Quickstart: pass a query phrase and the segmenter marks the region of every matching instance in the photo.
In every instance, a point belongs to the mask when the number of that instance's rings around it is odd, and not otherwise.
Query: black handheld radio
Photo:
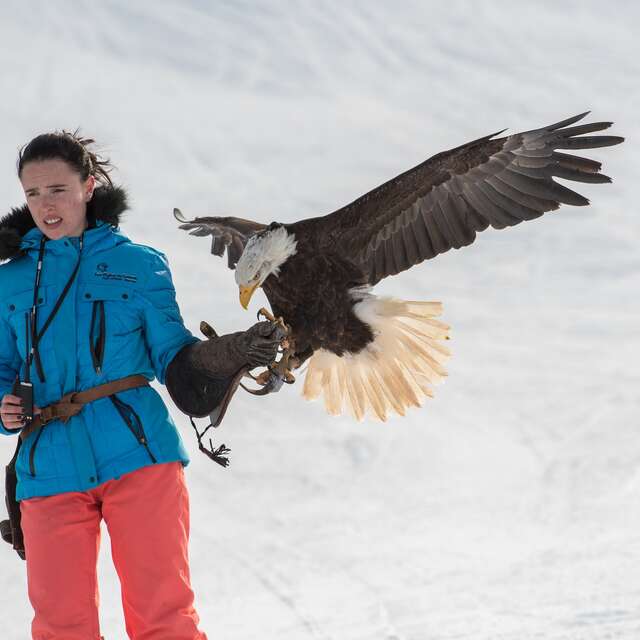
[[[20,397],[22,401],[23,414],[25,425],[29,424],[33,419],[33,387],[32,383],[18,380],[16,380],[13,391],[13,395]]]

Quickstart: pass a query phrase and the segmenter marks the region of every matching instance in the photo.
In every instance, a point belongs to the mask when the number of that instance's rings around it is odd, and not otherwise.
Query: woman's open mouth
[[[58,227],[62,222],[62,218],[58,217],[52,217],[48,218],[45,218],[44,221],[45,225],[49,228],[54,229]]]

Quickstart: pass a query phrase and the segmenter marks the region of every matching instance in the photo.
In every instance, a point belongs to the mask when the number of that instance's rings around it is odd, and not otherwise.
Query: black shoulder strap
[[[39,260],[34,291],[34,304],[32,312],[31,332],[32,334],[32,348],[31,353],[35,358],[39,377],[42,382],[46,381],[38,349],[39,342],[42,338],[62,304],[69,291],[74,280],[79,270],[82,255],[83,239],[83,234],[80,238],[79,254],[77,262],[74,269],[49,316],[41,329],[38,333],[36,326],[37,312],[37,296],[42,265],[42,254]],[[29,369],[31,362],[31,357],[29,357],[27,363],[27,369]],[[44,238],[41,247],[41,254],[44,246]]]

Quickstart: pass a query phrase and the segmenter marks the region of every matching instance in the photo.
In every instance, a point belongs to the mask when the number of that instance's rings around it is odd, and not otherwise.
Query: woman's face
[[[87,226],[86,207],[93,194],[96,179],[90,175],[87,180],[82,181],[79,173],[63,160],[59,158],[27,162],[23,167],[20,179],[25,193],[29,209],[36,225],[48,238],[53,240],[65,237],[80,236]]]

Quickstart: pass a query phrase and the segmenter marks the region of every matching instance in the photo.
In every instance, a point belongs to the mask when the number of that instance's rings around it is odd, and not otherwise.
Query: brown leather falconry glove
[[[245,372],[259,366],[266,366],[275,360],[280,343],[285,334],[282,327],[269,321],[263,321],[255,324],[247,330],[215,337],[185,346],[174,358],[167,368],[165,384],[173,401],[182,412],[194,417],[202,417],[210,415],[215,427],[222,420],[230,399]]]

